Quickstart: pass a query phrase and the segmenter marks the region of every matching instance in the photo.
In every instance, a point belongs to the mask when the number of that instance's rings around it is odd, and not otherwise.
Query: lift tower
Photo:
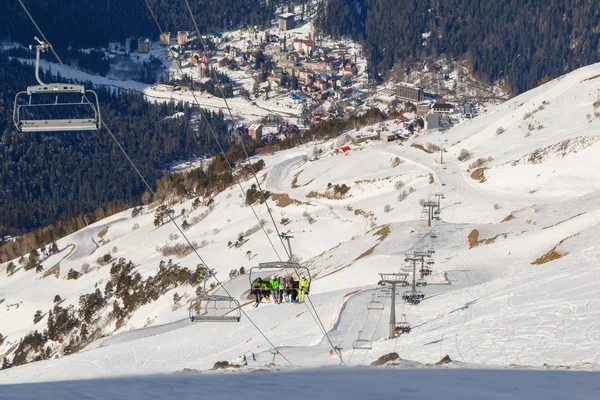
[[[423,208],[428,208],[428,227],[431,227],[431,223],[434,211],[433,212],[434,209],[439,207],[439,202],[433,201],[428,201],[423,203]]]
[[[401,285],[406,282],[406,279],[408,275],[407,273],[380,273],[381,279],[379,282],[380,285],[391,285],[391,298],[389,335],[389,339],[395,338],[395,326],[396,328],[395,307],[396,285]]]

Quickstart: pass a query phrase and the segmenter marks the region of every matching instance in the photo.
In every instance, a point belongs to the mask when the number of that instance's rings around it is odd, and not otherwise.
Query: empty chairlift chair
[[[209,322],[239,322],[241,318],[241,307],[239,302],[231,297],[227,296],[209,295],[199,297],[191,301],[189,312],[189,317],[192,322],[200,322],[204,321]]]
[[[372,349],[372,342],[369,340],[360,338],[362,331],[359,331],[358,337],[355,341],[354,339],[353,346],[352,344],[354,350],[368,350]]]
[[[376,293],[374,293],[371,301],[367,303],[367,309],[370,310],[383,310],[384,308],[384,303],[380,301],[375,300],[375,297]]]
[[[45,42],[35,38],[39,43],[36,47],[36,64],[35,75],[39,85],[30,86],[24,91],[17,93],[15,97],[13,113],[13,120],[16,127],[20,132],[44,132],[67,131],[94,131],[101,128],[101,118],[98,97],[94,90],[86,90],[83,85],[60,83],[44,84],[39,77],[39,69],[40,53],[51,47]],[[55,118],[50,117],[58,112],[60,112],[59,116]]]

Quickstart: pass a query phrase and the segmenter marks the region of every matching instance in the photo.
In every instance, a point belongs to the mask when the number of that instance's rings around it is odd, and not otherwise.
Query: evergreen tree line
[[[145,0],[82,0],[78,1],[50,0],[24,0],[25,4],[45,34],[55,47],[64,49],[68,46],[79,48],[106,46],[110,40],[118,40],[122,42],[129,36],[146,36],[158,38],[158,30],[148,10]],[[267,1],[245,0],[205,0],[189,2],[200,31],[206,32],[230,30],[242,26],[254,26],[266,28],[274,17],[277,9],[282,5],[300,3],[307,4],[308,0],[273,0]],[[0,34],[2,38],[9,37],[23,44],[31,43],[35,35],[39,35],[18,2],[10,1],[3,5],[3,11],[0,15],[0,24],[3,28]],[[191,31],[195,29],[184,0],[169,1],[165,0],[148,0],[164,30],[175,32],[183,30]]]
[[[329,0],[320,4],[317,25],[321,31],[336,38],[348,35],[361,42],[368,60],[370,76],[389,71],[398,60],[408,69],[415,61],[443,55],[453,59],[465,57],[476,76],[489,83],[500,78],[506,78],[514,92],[522,92],[534,87],[539,79],[545,76],[556,77],[580,67],[600,61],[600,9],[597,2],[592,0],[547,0],[499,1],[466,0],[458,2],[451,0],[424,1],[414,0]],[[423,38],[422,34],[431,32],[428,39]]]
[[[17,252],[17,248],[24,244],[9,242],[0,248],[0,259],[28,252],[32,249],[51,242],[96,220],[135,204],[146,188],[104,128],[96,132],[44,133],[17,133],[12,122],[13,101],[15,93],[34,83],[33,68],[10,59],[0,53],[0,211],[0,236],[14,235],[44,227],[28,237],[24,248]],[[204,119],[196,116],[197,111],[174,103],[149,104],[140,94],[100,88],[98,92],[101,102],[102,117],[149,182],[153,183],[163,175],[165,166],[174,160],[187,159],[195,155],[216,153],[218,148]],[[207,116],[223,146],[228,149],[231,139],[221,113],[208,112]],[[44,72],[41,78],[49,82],[58,79]],[[183,111],[183,116],[174,119],[170,116]]]

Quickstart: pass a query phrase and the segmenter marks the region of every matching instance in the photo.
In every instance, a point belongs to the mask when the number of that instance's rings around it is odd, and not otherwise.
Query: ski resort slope
[[[473,399],[480,385],[495,387],[491,381],[504,378],[509,384],[489,398],[535,398],[537,388],[548,397],[577,384],[582,398],[597,398],[597,372],[561,373],[526,370],[564,368],[595,371],[600,369],[600,250],[599,171],[595,155],[600,126],[595,96],[600,86],[600,65],[589,66],[539,87],[441,133],[423,131],[401,144],[370,141],[354,144],[346,154],[334,150],[370,127],[327,142],[313,143],[264,157],[266,167],[257,178],[269,192],[273,218],[258,202],[253,209],[264,222],[271,244],[261,230],[252,233],[257,221],[237,186],[214,197],[214,209],[202,206],[192,212],[191,199],[175,206],[176,222],[203,217],[185,232],[197,244],[203,259],[247,313],[239,323],[189,323],[187,307],[196,289],[185,285],[169,291],[156,301],[141,307],[118,329],[106,317],[108,310],[98,317],[103,335],[79,353],[64,357],[60,345],[53,348],[53,359],[0,371],[0,384],[173,373],[188,368],[203,371],[224,360],[239,364],[245,354],[249,364],[240,370],[335,367],[341,360],[329,354],[330,342],[340,347],[343,360],[349,366],[367,365],[386,353],[397,352],[403,361],[398,365],[419,371],[366,371],[371,390],[393,379],[406,380],[405,390],[428,399],[439,389]],[[100,266],[96,259],[106,254],[132,260],[143,279],[155,274],[162,257],[160,247],[184,242],[172,224],[154,227],[154,211],[147,209],[133,219],[130,210],[105,219],[57,242],[62,252],[43,261],[44,273],[21,270],[0,280],[0,332],[7,337],[0,354],[9,354],[28,331],[45,329],[48,318],[32,324],[34,311],[52,309],[54,294],[77,307],[79,296],[105,286],[111,266]],[[306,304],[261,304],[254,309],[249,293],[251,274],[229,279],[229,271],[243,267],[247,270],[261,262],[288,258],[284,246],[276,235],[274,225],[292,235],[293,253],[310,272],[312,280],[309,296],[319,316]],[[406,252],[434,250],[434,263],[422,303],[414,307],[397,298],[395,311],[398,321],[403,315],[413,328],[410,334],[388,340],[391,300],[378,289],[379,273],[397,272],[404,264]],[[456,368],[519,368],[525,371],[419,370],[437,362],[448,354]],[[421,200],[432,201],[441,192],[440,217],[429,226],[422,216]],[[321,384],[347,373],[347,382],[362,369],[341,371],[324,368]],[[159,381],[202,383],[205,376],[193,377],[160,377]],[[193,270],[200,261],[192,254],[172,260]],[[311,380],[311,370],[281,375],[281,385],[286,379]],[[439,152],[423,152],[428,142],[447,147],[442,165]],[[454,374],[474,383],[468,390],[450,382]],[[357,338],[371,342],[373,349],[352,349]],[[68,270],[89,270],[77,280],[66,280]],[[247,239],[241,247],[227,246],[242,233]],[[369,301],[381,301],[384,310],[367,310]],[[472,156],[461,163],[457,158],[464,148]],[[58,390],[70,391],[70,382],[55,384]],[[336,187],[349,186],[347,194],[335,194]],[[480,167],[469,166],[480,157],[486,160]],[[275,355],[263,334],[280,350]],[[113,385],[138,385],[122,379]],[[535,388],[522,386],[534,378]],[[244,191],[255,182],[243,182]],[[183,299],[174,304],[175,292]],[[434,379],[440,386],[424,384]],[[319,319],[330,337],[324,336]]]

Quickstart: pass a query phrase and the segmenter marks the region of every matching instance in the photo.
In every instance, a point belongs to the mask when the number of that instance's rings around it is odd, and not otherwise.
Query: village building
[[[433,112],[427,115],[426,126],[426,130],[430,131],[434,130],[438,130],[447,129],[450,125],[450,120],[448,115],[435,112]]]
[[[258,123],[255,123],[250,126],[248,130],[248,135],[254,140],[261,140],[262,137],[263,125]]]
[[[160,34],[160,45],[163,46],[170,46],[170,32],[164,32]]]
[[[432,107],[432,111],[435,113],[446,114],[450,114],[454,113],[454,109],[455,109],[454,105],[453,105],[449,103],[440,103],[436,102]]]
[[[386,131],[382,131],[379,136],[380,140],[387,142],[394,141],[396,138],[395,134],[392,132]]]
[[[416,115],[420,116],[424,116],[428,114],[430,110],[430,104],[417,104],[416,109]]]
[[[177,44],[181,46],[187,44],[188,40],[188,33],[185,31],[179,31],[177,34]]]
[[[324,72],[330,74],[333,72],[333,68],[331,64],[330,63],[315,61],[308,61],[303,63],[303,67],[308,70],[316,74]]]
[[[352,60],[344,60],[346,61],[342,63],[338,69],[340,73],[349,73],[355,76],[357,72],[358,72],[356,66],[350,61]]]
[[[398,102],[396,97],[394,89],[384,88],[379,91],[377,95],[376,100],[388,105],[394,105]]]
[[[295,39],[293,43],[293,46],[296,51],[302,53],[306,54],[310,54],[312,52],[314,44],[312,40],[306,39]]]
[[[412,102],[417,103],[423,101],[424,97],[424,93],[422,87],[414,85],[407,83],[399,83],[396,87],[396,96],[399,100]]]
[[[149,53],[150,40],[147,38],[140,38],[138,41],[138,47],[137,49],[138,53],[142,54],[146,54]]]
[[[279,29],[283,31],[287,31],[295,28],[295,14],[291,13],[284,13],[279,16]]]

